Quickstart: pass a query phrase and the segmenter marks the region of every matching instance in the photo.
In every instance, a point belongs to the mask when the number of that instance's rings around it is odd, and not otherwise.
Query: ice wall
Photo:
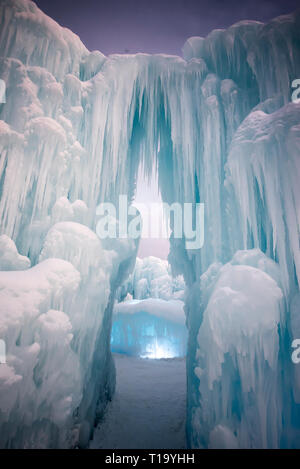
[[[185,324],[185,316],[183,308],[184,304],[179,300],[166,300],[150,298],[143,300],[128,300],[115,305],[113,319],[111,339],[111,343],[112,351],[118,353],[145,358],[159,359],[164,358],[184,357],[186,355],[187,335],[187,330]]]
[[[197,338],[196,366],[194,372],[198,383],[199,397],[198,405],[194,407],[192,414],[194,433],[193,446],[214,448],[226,447],[227,431],[233,436],[227,447],[278,448],[282,432],[282,390],[280,380],[279,354],[280,338],[278,331],[282,323],[283,303],[283,292],[278,284],[280,276],[278,265],[258,250],[237,252],[229,264],[215,266],[201,276],[199,288],[205,300],[203,319]],[[200,405],[205,401],[205,406]]]
[[[0,447],[33,447],[37,448],[85,446],[91,435],[96,416],[102,414],[107,398],[111,397],[114,387],[114,374],[109,348],[109,340],[104,338],[109,335],[113,290],[118,278],[118,268],[122,262],[114,250],[104,250],[96,234],[84,225],[72,222],[62,222],[54,225],[47,234],[37,265],[22,271],[1,271],[0,332],[6,343],[7,354],[6,363],[0,370],[0,387],[1,399],[0,416],[1,432]],[[18,263],[26,257],[18,256]]]
[[[21,273],[25,276],[55,255],[69,263],[80,275],[79,292],[75,297],[80,308],[49,303],[46,310],[38,308],[37,316],[48,313],[50,322],[58,310],[75,320],[71,348],[80,363],[80,379],[74,389],[74,407],[78,425],[73,442],[84,445],[89,437],[96,410],[95,392],[102,382],[98,403],[100,408],[113,388],[113,374],[108,351],[111,312],[116,286],[124,281],[135,254],[135,246],[121,244],[97,243],[94,231],[96,223],[95,208],[101,200],[115,201],[120,193],[132,196],[138,166],[142,161],[148,175],[157,167],[162,197],[165,202],[205,202],[205,244],[200,251],[186,251],[184,240],[171,239],[170,261],[174,275],[183,274],[187,289],[185,309],[189,331],[187,364],[188,382],[188,445],[195,446],[296,447],[300,421],[290,415],[299,415],[297,392],[297,374],[290,358],[290,342],[296,332],[299,288],[299,104],[290,103],[292,81],[300,76],[299,43],[299,12],[278,18],[265,25],[255,22],[241,22],[226,30],[213,31],[207,38],[190,38],[183,47],[184,58],[161,55],[114,55],[106,58],[99,52],[88,52],[77,37],[42,14],[33,3],[25,0],[0,2],[0,76],[7,84],[6,104],[0,104],[0,204],[1,234],[12,239],[2,238],[4,269],[30,268]],[[21,438],[7,430],[8,439],[2,445],[36,444],[35,411],[28,418],[30,431]],[[45,418],[59,435],[53,444],[69,445],[48,408]],[[11,403],[11,415],[22,428],[23,413]],[[224,334],[227,342],[214,354],[215,340]],[[235,268],[231,261],[240,249],[246,253]],[[260,291],[263,284],[269,294],[252,299],[253,292]],[[261,394],[270,402],[270,408],[262,409]],[[210,415],[202,415],[207,398]],[[7,305],[15,294],[8,287]],[[228,398],[232,409],[218,403]],[[245,279],[245,286],[239,283],[237,272]],[[7,283],[14,273],[2,274]],[[44,363],[41,353],[36,350],[38,362]],[[113,267],[105,268],[107,255]],[[272,273],[264,269],[273,262]],[[228,327],[236,324],[232,337]],[[85,399],[78,402],[82,388]],[[95,350],[86,350],[91,341]],[[61,396],[69,397],[67,389]]]
[[[243,50],[244,60],[239,68],[240,74],[236,81],[243,83],[243,69],[250,67],[251,73],[246,74],[257,85],[259,102],[248,115],[229,139],[230,144],[225,152],[225,232],[224,240],[230,257],[239,249],[260,248],[269,258],[260,258],[255,249],[238,256],[241,270],[237,273],[230,263],[223,267],[220,263],[215,263],[191,286],[186,307],[190,325],[190,350],[188,371],[189,389],[197,389],[196,394],[189,393],[188,419],[192,422],[187,435],[191,445],[197,447],[296,447],[299,428],[298,409],[298,372],[291,360],[291,344],[297,329],[295,317],[295,296],[299,290],[299,187],[299,131],[300,111],[299,104],[291,103],[291,83],[299,73],[299,48],[297,44],[299,13],[292,16],[280,17],[268,25],[248,24],[241,31],[242,23],[224,31],[214,32],[205,39],[193,38],[186,43],[183,51],[193,57],[205,57],[211,53],[211,67],[219,74],[229,74],[230,67],[236,67],[237,50]],[[270,259],[279,263],[270,270]],[[249,36],[249,28],[255,31],[256,38]],[[272,278],[260,278],[265,271]],[[216,257],[217,262],[231,259]],[[249,272],[249,266],[259,270]],[[291,388],[295,394],[291,398]],[[255,316],[259,311],[262,317]],[[236,280],[244,282],[238,285]],[[293,320],[289,320],[291,312]],[[225,65],[227,70],[221,69]]]
[[[105,58],[100,52],[90,53],[73,33],[61,27],[37,9],[34,3],[20,0],[0,3],[0,60],[1,78],[6,82],[6,95],[10,101],[0,107],[0,154],[1,231],[0,244],[1,294],[0,335],[6,343],[7,358],[6,365],[1,366],[0,447],[67,447],[86,446],[93,429],[114,389],[114,368],[110,351],[110,331],[113,300],[116,288],[125,280],[131,257],[135,259],[136,243],[125,240],[121,243],[101,243],[94,231],[95,223],[95,208],[98,202],[101,159],[97,159],[95,152],[85,141],[92,126],[91,106],[94,84],[88,80],[96,74]],[[92,179],[98,178],[97,189],[93,186]],[[96,189],[97,197],[88,193]],[[91,122],[86,129],[85,122]]]
[[[219,180],[223,189],[223,220],[217,223],[222,229],[222,242],[227,251],[215,257],[208,270],[202,261],[199,273],[194,269],[186,304],[190,333],[188,361],[188,419],[191,423],[188,432],[189,444],[196,447],[298,447],[297,436],[299,431],[298,372],[291,359],[291,343],[298,330],[296,318],[300,312],[296,307],[299,288],[299,199],[299,131],[300,111],[299,104],[291,102],[292,82],[299,74],[299,12],[272,20],[268,25],[252,22],[241,22],[226,30],[213,31],[207,38],[190,38],[182,49],[187,60],[204,59],[210,69],[225,81],[230,78],[252,98],[253,106],[240,121],[223,129],[226,143],[220,148],[224,158],[224,180]],[[185,279],[189,279],[189,265],[187,260]],[[178,256],[173,254],[176,269]],[[180,253],[182,246],[174,246]],[[240,264],[239,270],[231,265]],[[272,268],[271,259],[277,262]],[[210,246],[206,242],[204,252]],[[247,249],[242,255],[239,249]],[[222,267],[225,260],[230,262]]]
[[[249,246],[261,246],[269,256],[279,261],[285,292],[296,282],[299,286],[300,272],[300,255],[299,246],[300,224],[300,192],[298,183],[300,174],[299,156],[300,132],[299,117],[300,103],[290,103],[269,115],[261,110],[253,110],[240,126],[233,139],[228,159],[226,184],[233,193],[234,200],[239,201],[237,205],[237,223],[244,223],[240,227],[241,239],[239,243],[245,247]],[[238,231],[233,220],[233,230]]]

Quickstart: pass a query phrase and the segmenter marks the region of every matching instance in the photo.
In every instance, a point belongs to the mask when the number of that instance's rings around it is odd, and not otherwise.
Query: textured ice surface
[[[88,52],[77,36],[43,15],[32,2],[23,0],[3,0],[0,6],[0,78],[6,82],[6,103],[0,106],[0,216],[1,238],[0,259],[11,272],[0,272],[4,298],[1,304],[1,338],[7,341],[7,365],[0,369],[5,397],[0,406],[1,446],[85,446],[113,388],[114,374],[109,348],[111,316],[116,290],[133,267],[137,247],[126,240],[100,243],[95,234],[97,204],[102,201],[115,201],[120,193],[133,198],[138,167],[142,162],[148,175],[157,167],[162,199],[166,202],[205,202],[205,243],[201,251],[187,251],[184,240],[171,239],[170,262],[173,275],[183,275],[186,287],[185,304],[189,334],[187,361],[188,393],[187,433],[189,446],[299,447],[299,377],[291,360],[291,341],[297,331],[299,308],[299,135],[300,105],[291,102],[291,82],[300,76],[299,12],[277,18],[266,25],[256,22],[241,22],[225,30],[214,31],[205,38],[192,38],[184,45],[184,57],[145,54],[104,56],[99,52]],[[141,271],[140,279],[131,281],[138,294],[167,299],[173,288],[167,274],[157,283]],[[56,324],[66,341],[54,348],[53,363],[48,349],[56,341],[50,334]],[[70,375],[65,365],[54,368],[64,358],[72,361]],[[56,386],[47,386],[47,381],[54,377]],[[75,290],[69,291],[70,276]]]
[[[300,104],[290,103],[279,110],[269,115],[261,111],[255,111],[248,116],[235,134],[229,155],[227,170],[227,184],[231,183],[238,203],[239,219],[243,223],[241,231],[244,248],[249,242],[249,237],[252,237],[254,245],[263,246],[269,256],[276,256],[280,263],[283,277],[284,287],[289,289],[289,282],[294,282],[294,268],[299,284],[300,272],[300,252],[299,248],[300,228],[300,190],[298,182],[300,177],[299,153],[300,149],[300,127],[299,120]],[[264,209],[264,218],[263,223],[260,218],[262,205]]]
[[[19,272],[0,272],[1,295],[0,335],[5,339],[7,351],[6,365],[0,365],[0,384],[1,402],[0,421],[3,429],[1,433],[1,446],[5,446],[9,438],[13,447],[63,447],[86,443],[85,438],[89,437],[94,420],[101,386],[109,392],[111,376],[111,366],[108,348],[99,339],[105,318],[105,310],[109,306],[110,292],[110,280],[114,278],[113,269],[117,264],[117,254],[113,251],[104,251],[96,234],[85,226],[72,222],[55,224],[47,235],[38,264],[30,269]],[[94,369],[95,361],[101,363],[107,375],[98,377]],[[81,411],[85,417],[85,435],[81,436],[82,421],[74,414]],[[94,415],[88,416],[86,408],[93,408]],[[20,401],[24,412],[19,410]],[[89,390],[84,389],[89,382]]]
[[[9,237],[5,235],[0,235],[0,270],[4,271],[17,270],[24,270],[30,267],[31,264],[29,259],[25,256],[21,256],[18,252],[15,243]]]
[[[0,383],[1,405],[0,418],[2,431],[0,438],[2,448],[10,438],[12,447],[34,446],[35,447],[51,445],[51,428],[55,431],[54,440],[57,445],[67,439],[66,433],[72,417],[72,412],[80,402],[80,363],[71,346],[73,331],[69,315],[70,299],[78,288],[80,281],[80,273],[69,263],[60,259],[49,259],[25,271],[15,272],[0,272],[1,307],[0,334],[5,339],[7,352],[6,365],[0,365]],[[64,369],[60,368],[62,358],[64,362]],[[23,410],[18,409],[21,404]]]
[[[281,424],[281,410],[280,389],[278,385],[278,367],[279,339],[278,330],[281,320],[283,294],[276,281],[266,272],[251,265],[243,265],[248,261],[245,254],[238,259],[220,268],[217,278],[213,280],[213,286],[203,316],[203,320],[198,334],[197,365],[194,371],[199,383],[199,393],[206,404],[205,408],[194,410],[194,425],[198,427],[199,437],[198,444],[201,445],[201,437],[205,442],[211,431],[215,433],[214,424],[225,424],[238,439],[233,440],[242,447],[248,447],[251,429],[258,424],[255,435],[251,435],[252,445],[256,447],[277,447],[279,443]],[[228,439],[229,445],[234,444],[232,439]],[[206,441],[206,445],[215,445],[211,442]],[[260,261],[265,262],[262,253]]]
[[[184,292],[185,284],[182,275],[176,277],[172,277],[170,265],[166,261],[153,256],[150,256],[142,259],[137,258],[134,270],[123,285],[119,288],[118,293],[119,300],[121,300],[129,294],[134,299],[140,300],[148,298],[158,298],[166,300],[177,299],[182,300],[184,296]]]

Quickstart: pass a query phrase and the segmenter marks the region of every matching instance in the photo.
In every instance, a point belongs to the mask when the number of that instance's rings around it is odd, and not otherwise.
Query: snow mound
[[[49,259],[25,271],[0,272],[0,319],[0,336],[5,340],[7,353],[6,364],[0,366],[0,396],[1,401],[0,422],[1,431],[0,442],[1,447],[6,446],[7,439],[11,441],[13,447],[24,447],[28,446],[45,447],[52,445],[50,428],[55,429],[55,445],[63,445],[70,437],[67,433],[70,426],[74,409],[79,405],[80,395],[78,383],[80,379],[80,363],[71,346],[73,330],[68,314],[70,305],[70,299],[77,291],[80,281],[80,274],[70,263],[59,259]],[[18,411],[20,405],[24,411]],[[64,364],[62,369],[62,359]]]
[[[99,401],[99,392],[108,393],[113,386],[113,371],[109,348],[101,338],[107,328],[105,311],[110,308],[111,281],[113,270],[118,264],[116,252],[104,250],[96,234],[87,227],[73,222],[62,222],[53,226],[46,236],[38,264],[25,271],[0,272],[0,337],[4,339],[7,353],[6,364],[0,366],[0,394],[1,400],[0,423],[0,446],[45,448],[52,447],[71,447],[79,444],[86,445],[91,434],[97,409],[105,406],[105,398]],[[98,371],[93,370],[95,362],[102,365]],[[89,393],[85,392],[86,382],[90,382]],[[94,409],[89,420],[87,409]]]
[[[86,446],[94,427],[114,389],[114,370],[108,343],[115,296],[120,300],[130,295],[135,299],[184,299],[189,333],[187,411],[188,446],[235,444],[235,437],[239,447],[299,446],[298,378],[290,356],[290,340],[298,331],[299,255],[299,104],[291,102],[291,82],[300,75],[299,12],[280,17],[267,24],[243,21],[225,30],[215,30],[205,38],[191,38],[184,48],[185,59],[161,54],[113,55],[106,58],[99,52],[89,52],[75,35],[48,18],[28,0],[2,0],[0,7],[0,79],[6,83],[6,103],[0,106],[0,178],[1,182],[0,233],[12,239],[18,251],[6,240],[4,257],[11,267],[22,261],[17,252],[31,260],[32,269],[0,273],[4,286],[1,307],[1,326],[7,346],[7,364],[1,369],[3,386],[10,386],[1,398],[0,427],[1,446]],[[134,182],[141,164],[148,176],[157,168],[162,201],[170,203],[200,202],[205,204],[204,245],[200,250],[186,250],[185,240],[171,237],[169,257],[172,273],[185,276],[173,281],[168,266],[155,260],[139,261],[127,286],[115,293],[133,267],[136,250],[135,242],[95,239],[96,207],[102,202],[116,202],[120,193],[134,199]],[[156,329],[155,338],[169,319],[149,313],[120,314],[124,325],[143,314]],[[64,340],[52,350],[54,340],[50,331],[56,318]],[[65,358],[70,361],[56,373],[52,367]],[[183,325],[171,321],[173,338]],[[53,376],[57,380],[50,386],[44,385]],[[46,266],[47,273],[35,274]],[[69,280],[75,290],[67,289]]]

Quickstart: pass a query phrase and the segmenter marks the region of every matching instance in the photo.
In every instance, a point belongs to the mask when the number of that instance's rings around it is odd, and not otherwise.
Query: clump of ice
[[[184,296],[185,283],[182,275],[173,278],[170,266],[168,262],[159,258],[152,256],[150,256],[142,259],[137,258],[133,272],[126,281],[120,288],[118,294],[119,299],[123,299],[129,292],[135,300],[140,300],[149,298],[153,298],[167,300],[175,299],[182,300]]]
[[[0,337],[5,340],[7,353],[6,364],[0,367],[0,390],[1,398],[0,427],[5,428],[0,437],[0,445],[5,446],[9,438],[13,447],[67,447],[77,443],[90,436],[94,421],[94,414],[89,421],[85,416],[84,422],[74,416],[79,411],[85,413],[84,409],[93,407],[96,413],[99,391],[108,384],[104,379],[93,369],[96,359],[105,368],[110,348],[97,345],[102,333],[105,311],[109,304],[113,266],[117,269],[118,259],[116,251],[104,251],[97,235],[84,225],[72,222],[61,222],[53,226],[46,236],[38,264],[25,271],[0,272]],[[15,245],[6,237],[1,237],[10,247]],[[85,393],[85,385],[91,380],[89,393]],[[15,248],[6,254],[18,254]],[[20,402],[24,411],[17,411]]]
[[[198,379],[199,393],[206,406],[194,412],[194,424],[201,435],[207,435],[212,431],[213,446],[221,444],[220,439],[225,438],[224,444],[236,447],[278,447],[279,441],[282,403],[280,397],[278,361],[280,346],[279,328],[281,323],[283,308],[283,292],[276,280],[279,276],[278,265],[258,250],[237,252],[231,262],[218,269],[217,274],[210,278],[212,283],[202,283],[202,288],[209,287],[207,305],[203,313],[203,320],[197,338],[198,346],[196,356],[197,364],[194,371]],[[221,431],[219,426],[225,423],[229,426],[228,430]],[[228,432],[234,432],[235,437],[225,437]],[[257,429],[255,436],[251,432],[254,425]]]
[[[0,270],[3,271],[20,270],[24,270],[28,269],[31,265],[30,260],[25,256],[20,255],[13,240],[9,238],[9,237],[5,235],[0,235]]]

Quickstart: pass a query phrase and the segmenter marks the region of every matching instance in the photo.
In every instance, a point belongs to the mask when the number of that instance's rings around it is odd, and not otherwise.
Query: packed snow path
[[[114,354],[117,374],[117,384],[115,397],[108,406],[104,419],[96,431],[90,447],[94,449],[98,448],[113,449],[181,449],[186,447],[185,438],[186,386],[186,380],[185,359],[163,359],[157,360],[143,359]]]

